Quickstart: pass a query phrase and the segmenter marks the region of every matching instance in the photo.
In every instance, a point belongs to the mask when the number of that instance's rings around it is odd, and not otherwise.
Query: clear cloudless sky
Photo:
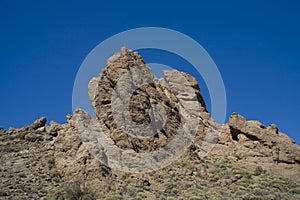
[[[36,119],[42,116],[46,116],[48,121],[53,120],[64,124],[66,114],[72,113],[72,90],[76,74],[83,60],[94,47],[107,38],[122,31],[134,28],[150,26],[170,28],[181,32],[193,38],[205,48],[217,65],[224,81],[227,94],[227,118],[233,112],[237,112],[249,119],[259,120],[266,125],[274,123],[278,125],[280,131],[285,132],[300,145],[300,90],[300,1],[257,0],[253,1],[154,1],[116,1],[31,1],[0,0],[0,127],[7,129],[11,126],[17,128],[31,123]],[[155,57],[159,57],[157,52],[146,51],[144,54],[146,62]],[[206,101],[209,102],[209,96],[204,85],[200,84]]]

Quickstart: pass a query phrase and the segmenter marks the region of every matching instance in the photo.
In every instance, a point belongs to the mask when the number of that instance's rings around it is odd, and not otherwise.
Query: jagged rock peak
[[[161,79],[157,79],[140,55],[136,52],[122,47],[120,53],[116,53],[108,59],[106,68],[96,77],[91,80],[88,88],[90,99],[98,120],[102,121],[110,131],[109,135],[114,141],[116,145],[124,149],[132,149],[138,152],[147,152],[152,151],[167,144],[172,139],[180,124],[180,105],[179,100],[181,99],[198,102],[195,108],[188,108],[192,110],[196,108],[201,110],[201,112],[206,112],[205,104],[196,80],[191,75],[173,70],[163,72],[165,77]],[[127,119],[131,119],[135,123],[145,127],[150,126],[143,132],[150,133],[147,136],[151,135],[153,137],[139,138],[136,133],[140,133],[135,126],[128,126],[132,123]],[[127,107],[129,110],[128,116],[124,118],[124,113],[128,112]]]
[[[67,115],[67,124],[59,124],[52,121],[47,127],[45,118],[38,119],[32,125],[17,129],[12,128],[6,131],[0,128],[0,199],[96,199],[96,194],[99,199],[162,199],[170,198],[179,199],[299,199],[300,189],[300,147],[285,134],[279,131],[276,125],[265,126],[257,121],[248,121],[241,115],[233,113],[227,123],[222,125],[216,123],[206,111],[204,102],[196,81],[192,76],[178,71],[165,71],[164,79],[156,79],[138,53],[122,48],[120,52],[108,59],[107,66],[100,75],[92,79],[89,84],[89,95],[97,117],[96,119],[91,118],[86,112],[77,110],[71,115]],[[137,156],[141,155],[144,162],[144,154],[139,152],[150,152],[174,141],[175,132],[178,128],[178,123],[185,123],[189,121],[196,121],[199,125],[193,142],[181,157],[159,170],[143,173],[129,173],[111,168],[96,158],[81,136],[82,133],[88,135],[100,125],[105,130],[105,134],[114,141],[114,144],[133,153]],[[154,118],[153,132],[158,134],[142,138],[136,137],[134,133],[126,134],[131,130],[125,129],[119,129],[117,122],[112,117],[117,118],[127,102],[130,113],[129,118],[142,127],[149,125]],[[83,113],[84,117],[82,126],[88,131],[81,132],[76,125],[79,113]],[[157,111],[165,110],[165,114],[149,115],[150,105]],[[182,126],[185,131],[192,131],[194,126]],[[169,121],[165,127],[160,123],[165,119]],[[122,154],[119,158],[123,159],[126,154]],[[206,157],[202,157],[202,152],[206,153]],[[127,99],[126,94],[133,94]],[[158,131],[162,126],[164,131]],[[95,144],[97,139],[90,142]],[[90,124],[86,123],[89,119]]]

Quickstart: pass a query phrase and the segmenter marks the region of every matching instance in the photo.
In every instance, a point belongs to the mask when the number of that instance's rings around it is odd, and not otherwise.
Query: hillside
[[[156,78],[138,53],[122,48],[120,52],[108,59],[106,68],[96,77],[91,80],[89,86],[89,95],[97,117],[93,119],[84,111],[78,108],[72,115],[67,115],[65,125],[52,122],[47,126],[45,117],[38,119],[31,125],[18,129],[0,130],[0,178],[0,199],[300,199],[300,147],[284,133],[279,132],[275,123],[267,126],[257,121],[248,121],[241,115],[233,113],[226,124],[217,124],[206,110],[206,106],[195,78],[185,73],[172,70],[164,72],[165,77],[161,79]]]

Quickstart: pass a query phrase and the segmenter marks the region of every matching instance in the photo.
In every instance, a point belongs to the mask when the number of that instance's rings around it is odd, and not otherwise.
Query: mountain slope
[[[0,199],[191,199],[300,199],[300,148],[286,134],[278,132],[276,125],[265,126],[257,121],[249,121],[234,112],[227,123],[222,125],[216,123],[208,113],[196,80],[190,75],[176,71],[166,71],[163,79],[156,79],[138,53],[122,48],[121,52],[114,55],[108,60],[107,66],[99,76],[92,79],[89,85],[89,93],[97,118],[93,119],[86,113],[78,108],[72,115],[67,115],[67,123],[62,125],[52,122],[46,127],[46,118],[37,119],[32,125],[18,129],[0,130],[0,180]],[[103,152],[96,140],[100,129],[104,136],[124,153],[119,158],[133,155],[139,155],[130,161],[137,163],[138,156],[153,152],[166,148],[181,133],[177,130],[182,130],[183,136],[192,132],[194,137],[182,154],[164,165],[148,163],[145,156],[144,168],[155,169],[143,171],[140,167],[119,168],[107,158],[109,152]],[[121,117],[127,110],[122,110],[127,102],[130,118],[143,129],[150,126],[151,135],[133,135],[141,133],[138,128],[135,133],[133,129],[119,126],[120,121],[129,122]],[[128,102],[124,100],[126,96],[122,96],[122,92],[130,95]],[[115,106],[116,102],[122,102],[121,106]],[[159,154],[157,160],[164,161]],[[134,89],[131,96],[129,88]]]

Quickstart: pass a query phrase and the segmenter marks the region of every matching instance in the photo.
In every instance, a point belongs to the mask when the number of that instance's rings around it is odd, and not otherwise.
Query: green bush
[[[65,199],[72,200],[96,200],[96,194],[93,192],[88,188],[84,186],[85,187],[81,187],[79,183],[78,182],[74,182],[65,187]]]

